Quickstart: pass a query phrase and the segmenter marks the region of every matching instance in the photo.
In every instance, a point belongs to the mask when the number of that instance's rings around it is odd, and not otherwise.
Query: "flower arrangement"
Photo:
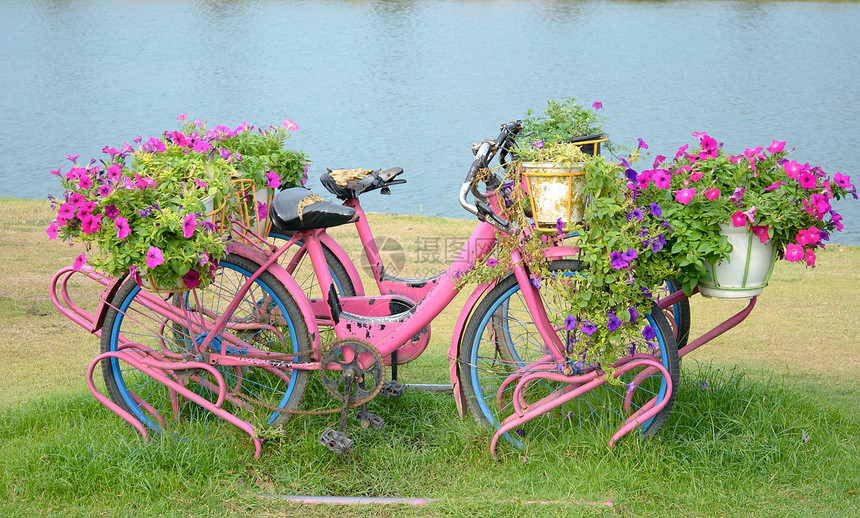
[[[546,109],[541,113],[535,113],[532,109],[527,110],[523,123],[522,131],[516,140],[517,148],[517,153],[524,161],[551,161],[551,150],[558,143],[565,143],[580,137],[596,135],[603,135],[602,124],[605,119],[596,112],[604,107],[601,102],[594,102],[591,109],[586,108],[577,103],[575,98],[571,97],[562,101],[548,100]],[[563,150],[566,146],[559,146]]]
[[[805,261],[808,266],[814,266],[817,250],[824,247],[832,232],[842,230],[841,216],[832,209],[831,201],[841,199],[850,194],[857,198],[856,188],[850,182],[850,177],[837,172],[830,178],[821,168],[789,160],[785,142],[773,141],[770,146],[749,148],[740,153],[732,154],[724,151],[720,142],[705,133],[693,133],[699,145],[691,151],[688,144],[680,147],[671,161],[658,154],[650,169],[637,172],[628,164],[624,164],[631,191],[641,200],[661,206],[664,223],[671,230],[665,234],[677,270],[676,277],[688,295],[700,280],[710,278],[706,264],[713,264],[724,258],[730,249],[727,239],[720,232],[720,224],[746,228],[764,243],[771,242],[780,255],[790,262]]]
[[[61,168],[51,173],[59,176],[65,191],[60,199],[49,196],[58,215],[45,230],[49,238],[84,242],[87,250],[75,259],[74,268],[79,271],[86,263],[112,277],[132,276],[140,285],[149,285],[158,289],[192,289],[207,284],[218,261],[226,255],[226,237],[208,216],[220,211],[229,215],[237,209],[237,199],[234,195],[234,179],[251,177],[257,186],[272,188],[299,185],[307,161],[302,153],[282,149],[288,127],[255,133],[245,124],[233,131],[222,125],[208,132],[203,122],[195,122],[178,131],[166,131],[161,138],[135,139],[138,149],[126,144],[119,150],[105,146],[103,150],[107,157],[99,161],[93,159],[86,165],[79,164],[77,154],[66,157],[74,164],[65,175]],[[268,207],[262,206],[259,215],[264,217]],[[265,174],[260,171],[267,166],[271,167]]]

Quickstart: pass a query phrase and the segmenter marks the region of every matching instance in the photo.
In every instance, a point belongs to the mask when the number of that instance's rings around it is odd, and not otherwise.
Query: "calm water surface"
[[[176,115],[234,126],[244,121],[263,126],[291,118],[302,127],[291,142],[312,157],[311,186],[323,191],[315,179],[327,167],[404,167],[409,182],[386,197],[373,194],[362,199],[369,211],[468,217],[456,202],[457,189],[471,161],[470,144],[496,135],[500,123],[520,117],[528,107],[542,107],[547,98],[576,97],[582,104],[603,101],[607,132],[618,143],[632,145],[642,137],[653,152],[668,155],[692,140],[691,131],[707,131],[734,151],[783,139],[796,148],[795,158],[860,179],[853,157],[860,128],[860,3],[708,1],[667,2],[511,1],[504,2],[370,1],[20,1],[0,0],[0,115],[0,196],[39,198],[62,190],[49,171],[63,165],[65,155],[97,156],[103,146],[131,142],[135,135],[153,136],[177,127]],[[860,245],[860,203],[851,200],[838,206],[848,225],[833,241]]]

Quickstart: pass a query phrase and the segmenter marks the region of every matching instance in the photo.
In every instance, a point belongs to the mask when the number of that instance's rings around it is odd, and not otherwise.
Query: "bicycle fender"
[[[464,418],[466,414],[465,401],[465,394],[462,387],[460,366],[459,362],[460,350],[465,329],[471,315],[479,302],[486,292],[493,287],[496,283],[489,283],[480,285],[473,290],[460,312],[452,334],[452,340],[447,355],[449,362],[449,367],[454,397],[459,417]]]
[[[315,316],[310,303],[305,296],[301,288],[293,278],[275,261],[268,267],[268,271],[275,276],[278,281],[281,282],[296,302],[308,329],[314,351],[318,351],[321,346],[319,332]],[[265,264],[270,258],[256,248],[238,242],[234,242],[229,245],[229,253],[238,255],[246,258],[260,265]]]

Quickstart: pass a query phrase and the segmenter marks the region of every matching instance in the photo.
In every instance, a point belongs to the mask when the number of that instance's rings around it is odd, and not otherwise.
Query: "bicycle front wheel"
[[[566,363],[547,367],[549,349],[539,335],[538,326],[529,311],[515,277],[511,274],[500,281],[481,302],[468,323],[460,349],[460,361],[465,393],[470,410],[478,423],[497,430],[506,418],[514,413],[513,396],[518,379],[534,372],[561,371],[572,368],[577,374],[586,374],[601,367],[577,365],[577,357],[566,358]],[[661,411],[640,426],[639,431],[644,436],[654,436],[667,421],[676,394],[668,387],[678,387],[679,369],[677,349],[672,330],[665,316],[655,305],[629,331],[629,341],[636,346],[637,358],[650,357],[660,362],[670,375],[668,380],[659,372],[650,373],[643,367],[632,369],[620,375],[617,384],[605,383],[524,424],[513,433],[506,434],[507,439],[518,446],[527,441],[557,437],[574,432],[578,434],[600,434],[600,438],[606,438],[616,431],[630,414],[664,400],[666,404]],[[522,387],[522,401],[529,403],[550,399],[576,387],[568,383],[537,379]],[[567,341],[560,296],[545,285],[538,293],[561,344]],[[578,260],[556,260],[549,265],[550,271],[572,276],[571,289],[579,282],[588,282],[587,276]],[[647,343],[641,332],[647,325],[654,330],[655,337]],[[633,382],[635,390],[629,389]]]
[[[181,369],[182,363],[192,361],[205,362],[210,354],[219,353],[224,343],[228,355],[250,357],[278,353],[277,359],[298,361],[309,359],[311,344],[307,327],[295,302],[284,286],[270,272],[262,272],[232,312],[225,314],[248,278],[260,267],[244,257],[229,255],[220,261],[213,280],[206,288],[165,296],[143,292],[131,278],[121,286],[106,316],[101,339],[102,352],[125,350],[144,358],[175,363],[177,369],[161,368],[161,373],[197,395],[214,402],[219,390],[217,378],[203,369]],[[222,408],[257,426],[283,424],[293,415],[282,410],[296,409],[302,400],[309,377],[308,371],[266,365],[246,366],[216,366],[226,385],[227,398]],[[117,358],[102,361],[102,371],[109,396],[117,404],[134,415],[150,429],[178,433],[177,428],[187,423],[213,421],[214,415]],[[205,351],[201,344],[221,317],[227,322],[224,332],[215,336]]]

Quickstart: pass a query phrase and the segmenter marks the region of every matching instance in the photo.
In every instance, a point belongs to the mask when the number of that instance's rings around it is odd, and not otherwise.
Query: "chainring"
[[[325,388],[339,401],[344,401],[347,396],[345,389],[347,385],[351,386],[349,391],[350,407],[359,406],[373,399],[380,391],[383,385],[385,376],[384,359],[371,343],[364,340],[353,338],[343,338],[325,345],[321,362],[320,373]],[[348,384],[346,379],[351,375],[355,383]]]

